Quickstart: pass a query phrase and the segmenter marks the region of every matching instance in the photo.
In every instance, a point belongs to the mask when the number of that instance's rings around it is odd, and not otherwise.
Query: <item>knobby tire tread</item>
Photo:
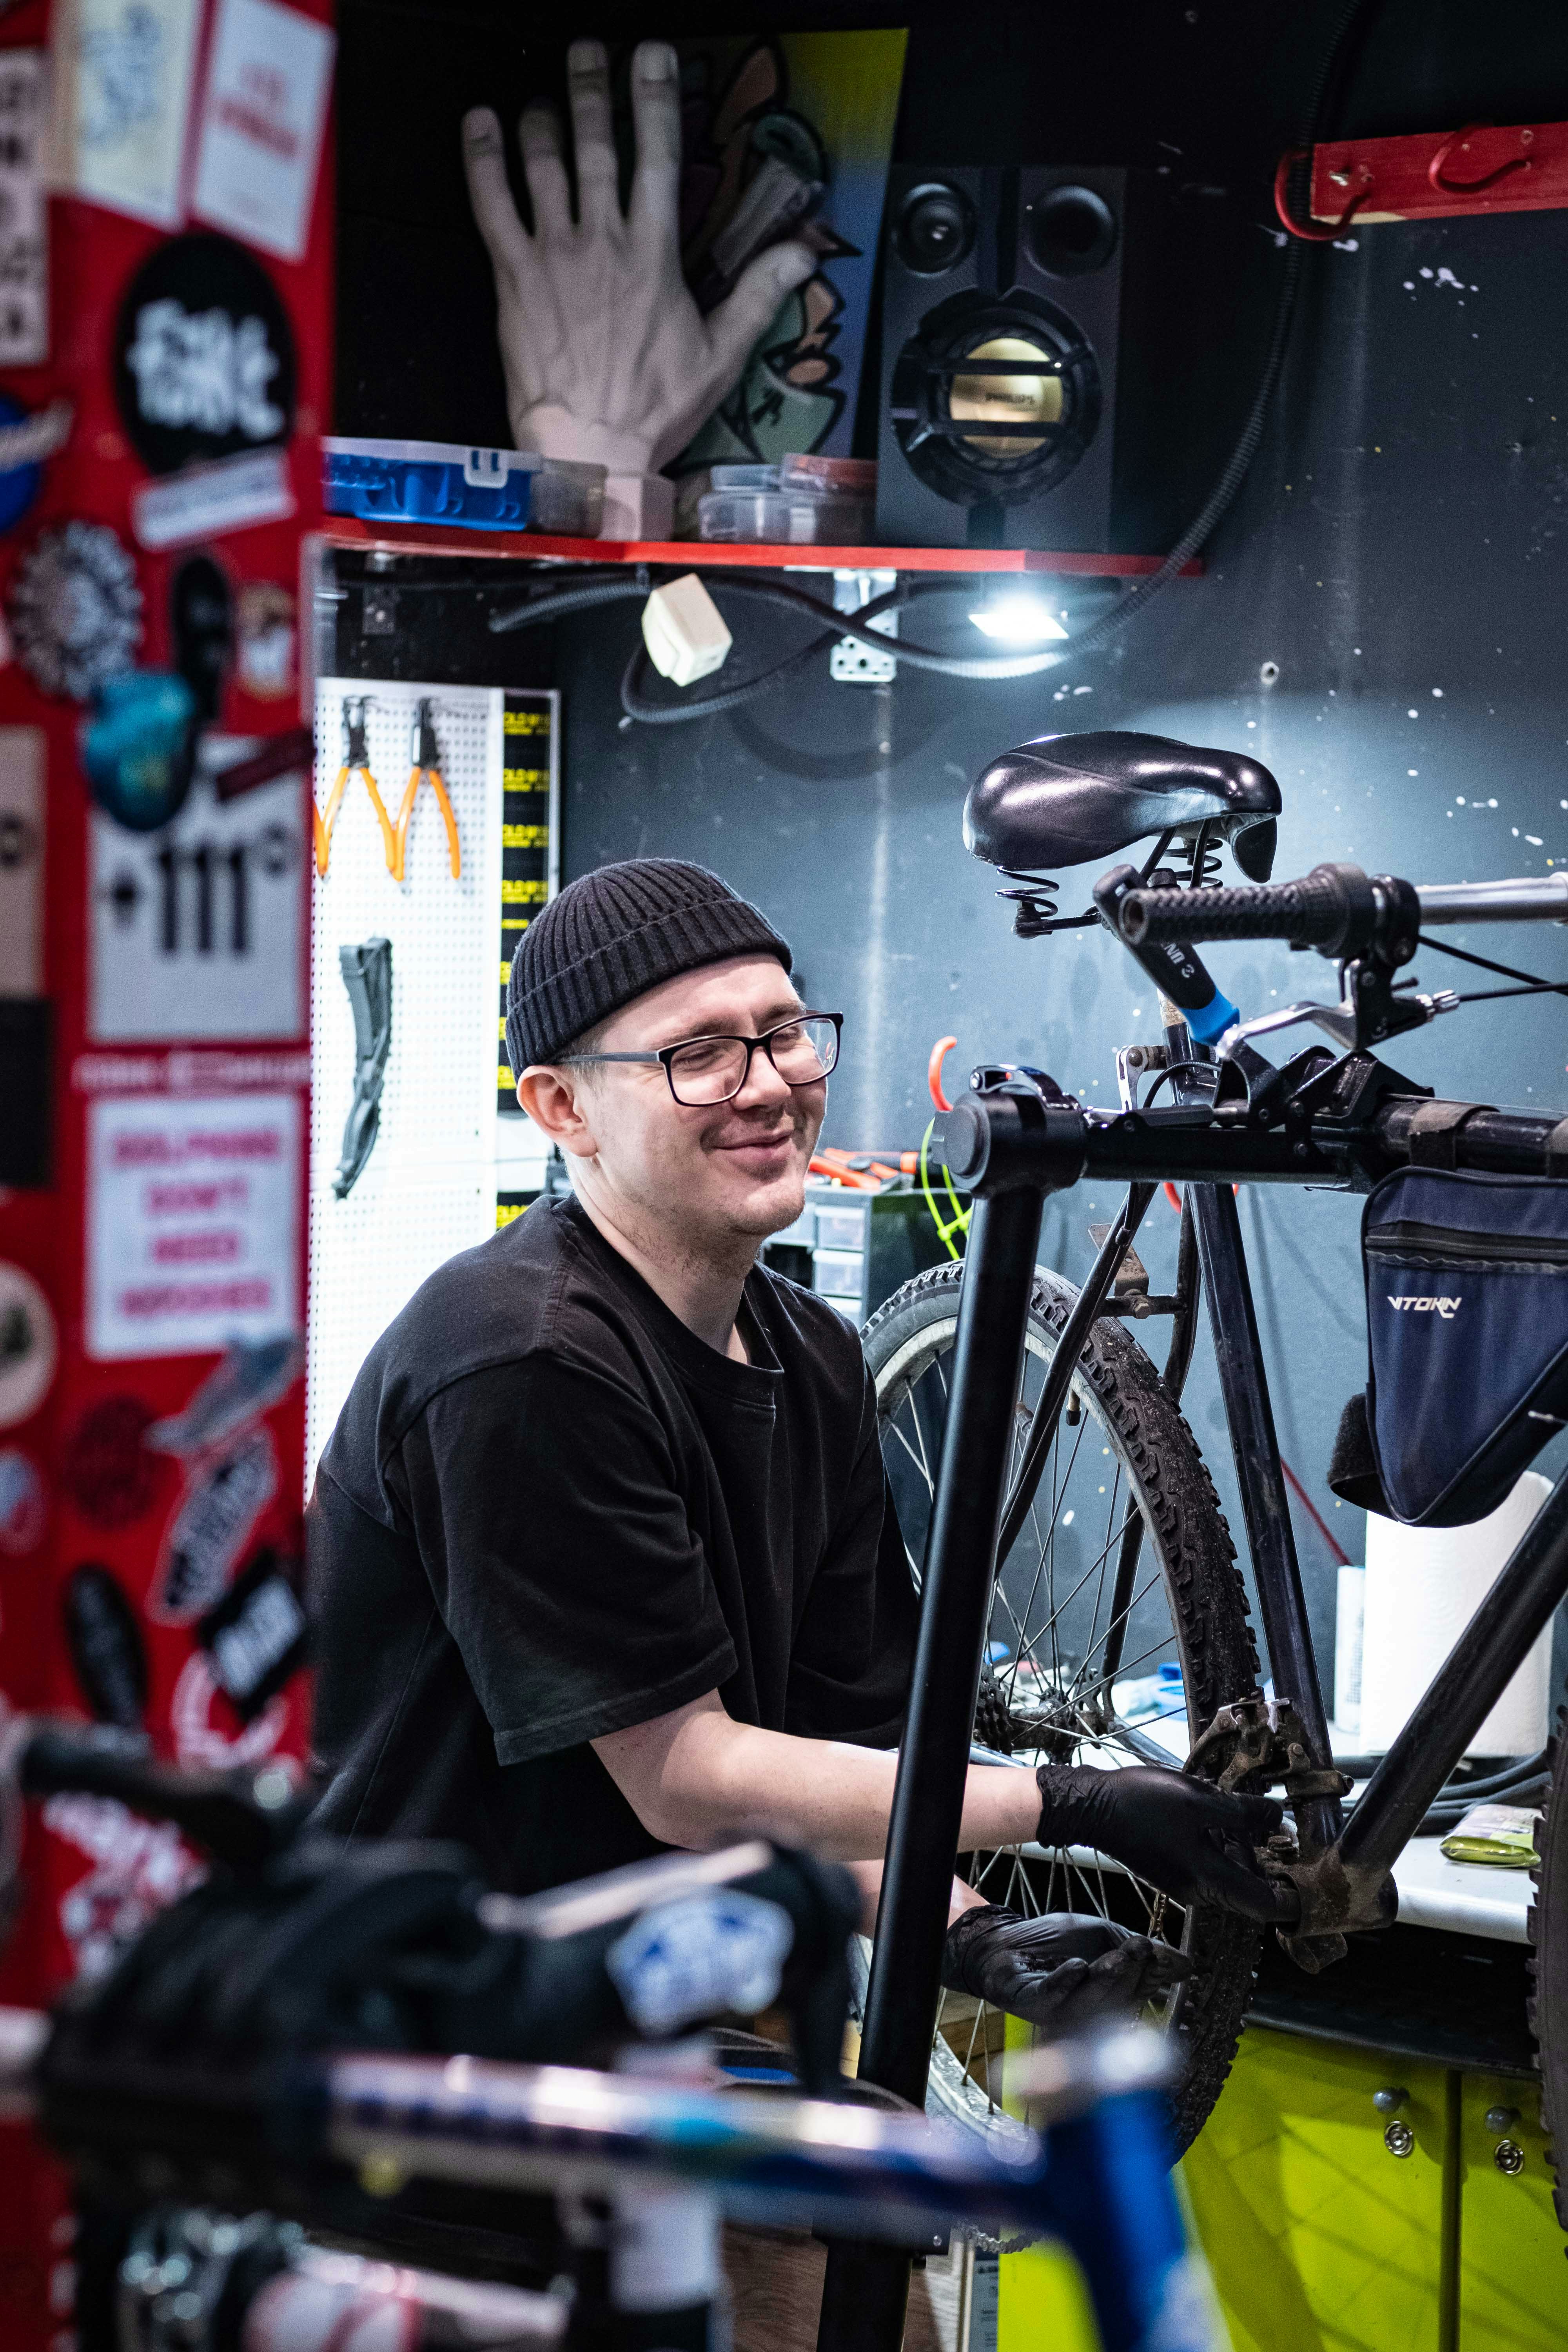
[[[1528,1914],[1530,1996],[1528,2005],[1530,2027],[1535,2042],[1542,2121],[1553,2173],[1553,2201],[1560,2225],[1568,2231],[1568,2187],[1558,2151],[1568,2147],[1568,1709],[1562,1709],[1548,1750],[1549,1779],[1546,1795],[1535,1821],[1534,1846],[1540,1861],[1531,1873],[1535,1895]]]
[[[1100,1411],[1148,1499],[1165,1572],[1170,1607],[1192,1675],[1198,1723],[1207,1724],[1220,1706],[1258,1687],[1261,1673],[1234,1545],[1210,1475],[1186,1420],[1165,1389],[1156,1364],[1117,1318],[1102,1318],[1094,1326],[1079,1360]],[[1197,1965],[1168,2023],[1183,2058],[1181,2078],[1172,2093],[1171,2116],[1176,2156],[1184,2154],[1212,2111],[1233,2063],[1256,1979],[1264,1931],[1251,1922],[1211,1910],[1191,1914],[1184,1946]],[[869,1319],[860,1335],[871,1367],[921,1328],[956,1312],[963,1266],[957,1265],[931,1269],[902,1286]],[[1039,1267],[1031,1293],[1030,1323],[1055,1344],[1078,1294],[1059,1277]],[[1568,2026],[1568,1982],[1565,1979],[1564,2021]]]

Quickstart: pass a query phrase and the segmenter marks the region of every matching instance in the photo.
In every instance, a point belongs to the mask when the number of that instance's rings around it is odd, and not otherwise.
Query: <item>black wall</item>
[[[964,858],[958,826],[965,786],[991,753],[1027,736],[1079,726],[1143,728],[1255,752],[1281,780],[1280,877],[1331,856],[1428,880],[1539,872],[1568,853],[1568,213],[1369,228],[1310,257],[1285,383],[1262,453],[1208,551],[1208,567],[1134,623],[1113,658],[1010,687],[951,683],[905,670],[889,689],[832,686],[823,668],[730,717],[658,731],[621,722],[616,686],[635,630],[635,605],[527,639],[487,640],[468,600],[426,600],[426,628],[397,654],[409,675],[552,676],[565,692],[567,871],[647,850],[703,859],[763,903],[795,942],[809,996],[848,1015],[828,1139],[855,1146],[916,1143],[928,1114],[923,1072],[933,1037],[957,1032],[956,1067],[999,1056],[1037,1062],[1093,1100],[1112,1097],[1114,1046],[1158,1034],[1153,992],[1101,933],[1018,942],[988,871]],[[1229,187],[1255,222],[1257,270],[1237,288],[1234,330],[1213,353],[1213,400],[1237,418],[1245,409],[1278,256],[1267,182],[1338,8],[1199,4],[934,13],[864,7],[790,20],[915,26],[899,148],[909,158],[1161,163]],[[344,170],[345,266],[379,238],[383,285],[439,248],[447,386],[461,385],[467,433],[500,432],[484,280],[452,170],[440,164],[441,207],[398,179],[399,128],[416,104],[438,158],[464,103],[556,72],[559,54],[495,38],[524,16],[448,11],[419,89],[386,87],[415,16],[352,1],[345,10],[344,131],[353,134],[379,90],[384,150],[372,167]],[[1552,5],[1396,0],[1363,10],[1333,127],[1367,132],[1568,118],[1568,16]],[[1284,1449],[1353,1559],[1363,1557],[1360,1522],[1321,1486],[1339,1406],[1365,1373],[1355,1201],[1257,1191],[1242,1201]],[[1568,1105],[1561,999],[1470,1007],[1399,1046],[1391,1059],[1442,1093],[1534,1107]],[[374,404],[397,377],[389,308],[357,296],[347,274],[342,352],[341,429],[427,432],[437,412]],[[1248,1011],[1332,991],[1332,971],[1314,957],[1237,949],[1214,953],[1220,982]],[[1043,1255],[1072,1275],[1088,1264],[1086,1224],[1110,1202],[1074,1194],[1047,1212]],[[1188,1409],[1229,1504],[1233,1490],[1212,1370],[1200,1349]],[[1508,931],[1468,942],[1560,977],[1568,971],[1560,933]],[[1298,1523],[1324,1660],[1331,1656],[1332,1567],[1320,1537]],[[1157,1202],[1144,1250],[1159,1287],[1173,1270],[1175,1219]],[[738,620],[734,668],[773,656],[788,631]],[[908,625],[977,650],[960,605]],[[1423,985],[1468,985],[1442,958],[1421,958]],[[643,30],[604,12],[566,30]],[[1083,903],[1090,874],[1063,877],[1063,907]]]

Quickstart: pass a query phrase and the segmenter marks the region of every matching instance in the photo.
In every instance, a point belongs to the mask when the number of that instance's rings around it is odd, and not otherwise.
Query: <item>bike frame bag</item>
[[[1361,1230],[1368,1319],[1369,1374],[1365,1395],[1352,1400],[1342,1421],[1328,1483],[1344,1499],[1411,1525],[1448,1528],[1470,1524],[1492,1511],[1568,1414],[1568,1182],[1411,1166],[1383,1179],[1366,1199]]]

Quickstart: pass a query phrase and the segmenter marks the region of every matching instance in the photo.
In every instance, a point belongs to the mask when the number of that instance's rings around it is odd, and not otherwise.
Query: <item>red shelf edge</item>
[[[839,548],[802,545],[692,541],[639,542],[557,537],[522,532],[492,532],[400,523],[376,527],[353,516],[326,518],[321,536],[330,545],[408,554],[458,554],[539,562],[679,564],[693,569],[742,567],[940,572],[1147,577],[1159,568],[1162,557],[1024,550],[919,549],[883,546]],[[1200,576],[1205,567],[1195,557],[1184,565],[1182,576]]]

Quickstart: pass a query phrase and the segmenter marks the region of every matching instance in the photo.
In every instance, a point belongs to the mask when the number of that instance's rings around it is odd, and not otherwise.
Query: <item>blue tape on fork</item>
[[[1217,989],[1207,1004],[1194,1011],[1184,1009],[1183,1016],[1193,1037],[1204,1045],[1214,1045],[1240,1017],[1239,1009]]]

